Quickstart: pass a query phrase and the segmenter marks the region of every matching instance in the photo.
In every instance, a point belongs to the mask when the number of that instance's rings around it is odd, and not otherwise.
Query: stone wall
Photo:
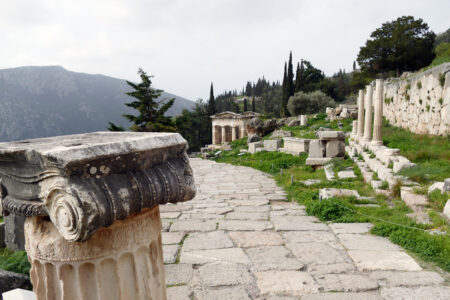
[[[412,75],[407,73],[398,78],[387,80],[385,81],[384,90],[383,114],[390,124],[406,129],[417,134],[446,135],[450,133],[450,63],[445,63],[431,69]]]

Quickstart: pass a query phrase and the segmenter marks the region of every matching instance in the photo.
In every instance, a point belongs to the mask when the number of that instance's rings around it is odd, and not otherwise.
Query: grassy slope
[[[450,229],[446,221],[437,214],[432,218],[433,224],[429,225],[418,224],[405,215],[412,211],[397,197],[387,197],[379,195],[375,195],[371,187],[365,184],[357,166],[348,158],[335,166],[335,172],[352,165],[358,178],[354,180],[339,180],[331,182],[326,181],[323,169],[315,171],[310,167],[305,165],[306,154],[297,157],[282,153],[274,152],[259,152],[253,155],[248,154],[238,157],[239,150],[246,148],[245,138],[232,143],[233,151],[223,152],[221,157],[216,161],[247,166],[272,174],[277,183],[284,188],[288,195],[288,199],[306,205],[308,213],[319,217],[322,221],[345,222],[372,222],[374,226],[372,233],[387,237],[393,242],[407,249],[424,260],[440,267],[450,272]],[[363,196],[374,196],[380,207],[356,207],[355,203],[363,203],[353,198],[336,198],[320,202],[318,200],[319,189],[327,187],[355,189]],[[324,120],[314,120],[309,128],[284,128],[294,132],[296,136],[310,136],[313,127],[320,125],[325,127],[334,128],[333,124]],[[321,183],[310,186],[306,186],[298,181],[312,178],[321,179]],[[438,229],[447,233],[447,235],[432,235],[424,229]],[[430,208],[438,207],[432,198]],[[393,138],[391,142],[399,142],[398,139]],[[291,185],[291,175],[295,179]],[[280,174],[281,167],[284,171]]]
[[[450,136],[445,137],[439,136],[418,135],[397,127],[391,126],[386,122],[383,123],[383,142],[387,147],[400,149],[401,154],[413,162],[417,164],[417,167],[405,170],[400,173],[420,183],[426,184],[432,181],[442,181],[446,178],[450,178]]]

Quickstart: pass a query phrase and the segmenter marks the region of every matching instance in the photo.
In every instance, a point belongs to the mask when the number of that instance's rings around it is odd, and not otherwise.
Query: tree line
[[[429,65],[435,59],[441,61],[450,61],[449,31],[439,37],[439,45],[435,44],[436,36],[422,19],[415,19],[411,16],[403,16],[393,21],[385,23],[371,34],[365,45],[361,47],[351,72],[341,69],[330,77],[326,77],[323,71],[313,66],[309,60],[301,59],[294,70],[291,51],[287,62],[284,63],[282,82],[276,81],[271,82],[262,77],[255,82],[247,81],[240,92],[236,90],[224,91],[215,97],[213,84],[211,82],[209,99],[206,103],[200,98],[192,111],[184,110],[178,117],[168,117],[163,114],[173,105],[175,99],[170,99],[164,103],[156,101],[163,91],[152,87],[151,77],[140,68],[138,73],[142,81],[137,84],[127,81],[133,91],[125,93],[135,99],[126,105],[138,111],[137,116],[128,114],[123,116],[131,122],[130,131],[159,131],[178,132],[187,139],[192,151],[197,151],[205,145],[211,143],[211,115],[226,111],[241,112],[251,110],[270,117],[286,117],[293,115],[318,112],[324,110],[326,106],[333,106],[335,103],[353,99],[357,91],[376,78],[385,78],[389,76],[397,76],[405,71],[414,71]],[[109,122],[108,130],[121,131],[126,129]]]

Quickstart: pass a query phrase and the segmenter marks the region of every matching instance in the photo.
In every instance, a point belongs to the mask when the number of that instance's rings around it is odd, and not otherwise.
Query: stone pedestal
[[[357,105],[358,103],[358,123],[357,136],[361,138],[363,137],[364,133],[364,94],[363,90],[359,90]]]
[[[382,133],[383,111],[383,87],[384,81],[381,79],[377,79],[376,82],[375,94],[374,111],[374,125],[373,132],[372,145],[377,146],[383,145],[382,138]]]
[[[366,142],[371,140],[372,128],[372,116],[373,110],[372,103],[373,89],[371,85],[366,86],[365,104],[365,115],[364,119],[365,123],[364,126],[364,132],[363,141],[367,141]]]
[[[161,225],[158,204],[175,203],[190,200],[195,196],[193,176],[186,153],[187,143],[178,133],[165,133],[99,132],[93,133],[6,143],[0,143],[0,201],[4,213],[26,216],[25,229],[26,248],[32,268],[30,274],[37,299],[166,299],[161,240]]]
[[[28,218],[25,225],[27,251],[32,267],[31,272],[31,279],[37,299],[55,300],[60,299],[96,299],[100,300],[123,299],[166,299],[166,294],[161,236],[161,224],[159,214],[159,206],[145,210],[124,220],[117,221],[107,228],[101,228],[85,243],[69,242],[62,237],[55,226],[41,217]]]
[[[303,126],[307,126],[308,124],[308,122],[307,115],[301,115],[300,118],[300,125]]]

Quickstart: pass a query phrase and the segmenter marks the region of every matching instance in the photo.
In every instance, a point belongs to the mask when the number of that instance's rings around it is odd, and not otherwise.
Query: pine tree
[[[108,120],[108,125],[110,125],[106,128],[110,131],[125,131],[125,128],[122,126],[117,125],[109,121]]]
[[[253,95],[252,100],[252,111],[255,112],[256,112],[255,103],[255,98]]]
[[[248,111],[247,104],[247,100],[245,97],[244,101],[244,105],[243,110],[244,112]]]
[[[215,104],[213,88],[213,83],[211,83],[210,90],[210,96],[208,104],[208,112],[210,116],[214,115],[216,113]]]
[[[129,103],[125,103],[125,105],[134,109],[140,113],[137,116],[129,114],[122,115],[132,123],[130,130],[134,131],[155,132],[167,131],[172,132],[176,130],[175,126],[171,118],[164,115],[169,108],[173,105],[175,98],[169,99],[166,103],[162,104],[162,100],[158,102],[157,101],[163,91],[152,87],[152,83],[151,78],[154,76],[148,76],[141,68],[137,71],[141,79],[141,83],[136,84],[128,81],[126,81],[129,86],[133,88],[133,91],[125,93],[127,95],[136,99],[136,100]],[[118,126],[111,122],[109,122],[109,129],[113,131],[121,131],[124,127]]]

